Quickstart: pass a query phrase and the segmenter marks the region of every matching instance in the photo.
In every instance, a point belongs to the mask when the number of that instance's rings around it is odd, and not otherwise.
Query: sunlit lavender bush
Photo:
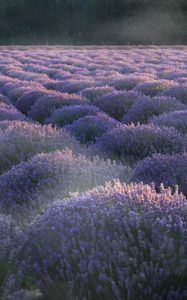
[[[49,125],[42,126],[38,124],[34,124],[29,122],[20,122],[15,122],[3,124],[2,132],[0,132],[0,173],[1,173],[9,169],[14,165],[27,160],[38,153],[47,153],[56,150],[62,150],[67,147],[73,150],[74,153],[78,153],[82,152],[79,143],[72,137],[70,137],[69,133],[62,130],[58,130]]]
[[[93,116],[87,116],[78,120],[75,121],[71,124],[64,127],[64,129],[70,132],[81,144],[85,144],[94,143],[98,137],[102,136],[105,133],[120,125],[120,123],[112,118],[103,113],[98,113],[97,115]]]
[[[146,158],[138,163],[133,171],[133,175],[132,180],[138,182],[142,181],[149,184],[154,181],[157,190],[162,182],[166,187],[170,187],[174,190],[176,185],[179,185],[179,190],[187,196],[187,154],[175,155],[165,155],[157,154],[150,158]]]
[[[172,196],[170,190],[162,190],[158,194],[151,186],[140,184],[123,185],[118,182],[114,186],[109,184],[104,187],[65,202],[59,201],[47,209],[47,211],[30,225],[24,247],[20,255],[24,258],[25,271],[33,277],[36,284],[48,299],[62,300],[62,294],[65,299],[88,299],[93,300],[108,299],[112,300],[133,299],[155,300],[169,299],[185,299],[187,295],[187,288],[186,284],[187,270],[186,250],[187,242],[186,234],[187,228],[186,218],[187,200],[181,195],[176,194]]]
[[[187,134],[187,110],[182,110],[184,111],[177,111],[171,112],[167,114],[166,113],[161,115],[160,116],[151,118],[149,122],[154,124],[157,126],[164,126],[173,127],[182,134],[184,135]]]
[[[132,123],[147,123],[148,120],[153,116],[157,116],[163,113],[167,113],[171,111],[186,109],[186,106],[181,103],[180,100],[174,99],[176,98],[162,97],[164,96],[158,97],[157,96],[152,98],[150,97],[141,97],[136,101],[132,107],[128,112],[123,118],[122,121],[127,124]]]
[[[67,196],[72,192],[82,192],[97,186],[97,185],[102,184],[106,181],[119,178],[123,180],[128,181],[130,174],[130,169],[112,162],[102,160],[97,157],[95,157],[91,160],[82,155],[77,156],[73,155],[71,151],[68,149],[62,152],[60,151],[52,152],[48,154],[38,154],[32,158],[27,162],[22,162],[0,176],[0,205],[1,209],[9,209],[14,213],[17,205],[31,206],[37,194],[42,193],[52,201],[52,197]],[[47,203],[47,199],[45,199],[46,205]]]
[[[184,140],[174,128],[168,128],[166,127],[160,128],[153,125],[137,125],[138,126],[133,125],[126,126],[126,125],[115,128],[104,135],[97,139],[96,143],[92,147],[92,151],[97,153],[101,155],[105,154],[108,158],[125,160],[131,162],[142,159],[155,153],[169,154],[178,153],[182,153],[185,149],[186,146]]]

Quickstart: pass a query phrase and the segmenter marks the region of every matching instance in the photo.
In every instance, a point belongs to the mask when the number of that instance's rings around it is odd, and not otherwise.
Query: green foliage
[[[99,44],[103,41],[105,43],[118,43],[125,44],[129,41],[132,43],[149,43],[152,41],[156,43],[175,43],[178,41],[185,43],[187,39],[184,33],[187,21],[186,14],[187,10],[186,0],[102,0],[28,0],[0,0],[0,44],[6,43],[10,44],[15,43],[21,44],[27,43],[34,44],[47,42],[52,43],[91,43]],[[143,26],[144,20],[146,28],[150,28],[150,32],[145,31],[143,36],[140,35],[140,29],[144,30]],[[154,21],[158,18],[158,22]]]

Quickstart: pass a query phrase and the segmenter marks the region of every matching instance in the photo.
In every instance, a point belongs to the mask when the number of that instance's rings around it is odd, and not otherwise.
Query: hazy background
[[[0,44],[76,44],[139,44],[187,44],[187,0],[0,0]]]

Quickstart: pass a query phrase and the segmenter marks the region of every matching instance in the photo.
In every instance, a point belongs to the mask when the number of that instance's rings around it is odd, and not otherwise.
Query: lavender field
[[[187,122],[187,47],[51,47],[0,47],[0,251],[0,300],[24,300],[27,292],[39,290],[43,300],[187,300]]]

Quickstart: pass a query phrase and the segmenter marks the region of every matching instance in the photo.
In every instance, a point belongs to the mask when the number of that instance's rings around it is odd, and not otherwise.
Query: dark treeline
[[[187,36],[186,32],[187,26],[187,0],[0,0],[0,44],[44,44],[48,43],[53,44],[150,44],[187,44]]]

